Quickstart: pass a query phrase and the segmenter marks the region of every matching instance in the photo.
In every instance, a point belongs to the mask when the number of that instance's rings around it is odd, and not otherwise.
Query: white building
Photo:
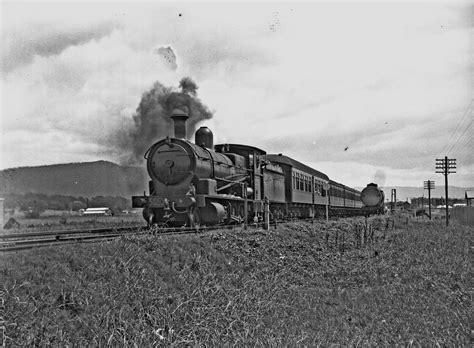
[[[112,213],[110,209],[106,207],[100,207],[98,208],[87,208],[83,213],[83,215],[88,216],[94,215],[97,216],[110,216]]]

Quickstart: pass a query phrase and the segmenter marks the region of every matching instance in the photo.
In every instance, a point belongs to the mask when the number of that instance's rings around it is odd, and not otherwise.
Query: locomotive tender
[[[151,179],[149,183],[149,195],[132,196],[132,205],[136,208],[143,208],[143,215],[148,224],[161,224],[165,226],[197,226],[201,224],[240,223],[246,218],[251,221],[262,220],[265,202],[269,204],[270,213],[274,218],[313,217],[324,216],[328,204],[330,215],[341,216],[364,214],[361,192],[329,179],[326,175],[308,166],[282,154],[268,154],[264,151],[252,146],[237,144],[221,144],[214,146],[212,132],[206,127],[202,127],[196,131],[194,144],[186,139],[186,121],[188,117],[187,108],[173,109],[172,115],[175,137],[161,140],[151,146],[145,154],[148,172]]]

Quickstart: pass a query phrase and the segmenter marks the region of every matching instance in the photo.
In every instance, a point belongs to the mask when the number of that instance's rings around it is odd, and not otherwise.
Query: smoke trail
[[[170,69],[175,71],[178,68],[176,60],[177,59],[176,55],[173,50],[170,46],[167,47],[160,47],[154,50],[154,53],[160,57],[162,62]]]
[[[169,135],[173,135],[172,121],[170,117],[173,109],[185,106],[188,108],[190,117],[187,122],[187,134],[189,138],[194,132],[197,123],[205,119],[210,119],[213,115],[209,108],[203,104],[197,96],[198,85],[190,78],[186,77],[180,80],[181,92],[173,91],[172,88],[163,86],[160,82],[156,82],[151,89],[144,93],[133,117],[134,121],[134,129],[131,130],[129,141],[123,142],[131,146],[131,156],[127,161],[129,164],[138,162],[143,156],[146,150],[155,142]]]
[[[378,169],[375,174],[374,177],[373,182],[377,184],[379,188],[380,187],[384,187],[386,179],[386,175],[385,172],[379,169]]]

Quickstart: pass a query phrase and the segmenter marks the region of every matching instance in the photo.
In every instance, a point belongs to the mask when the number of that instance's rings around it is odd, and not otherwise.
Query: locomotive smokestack
[[[186,139],[186,121],[189,117],[188,113],[188,109],[185,105],[179,109],[173,109],[171,117],[173,119],[174,125],[174,129],[175,137],[178,138]]]

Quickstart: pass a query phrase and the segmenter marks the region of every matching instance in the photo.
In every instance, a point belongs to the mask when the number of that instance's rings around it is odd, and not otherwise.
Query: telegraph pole
[[[397,200],[396,197],[396,189],[392,189],[391,192],[391,212],[394,212],[396,209]]]
[[[449,224],[449,219],[448,196],[448,174],[452,173],[456,173],[455,168],[456,170],[456,159],[449,159],[446,155],[444,159],[436,159],[436,173],[440,173],[444,175],[445,177],[445,185],[446,207],[446,226],[450,225]]]
[[[426,189],[428,190],[429,208],[429,218],[431,221],[431,190],[435,188],[435,182],[433,181],[427,180],[429,181],[424,181],[424,189]]]

